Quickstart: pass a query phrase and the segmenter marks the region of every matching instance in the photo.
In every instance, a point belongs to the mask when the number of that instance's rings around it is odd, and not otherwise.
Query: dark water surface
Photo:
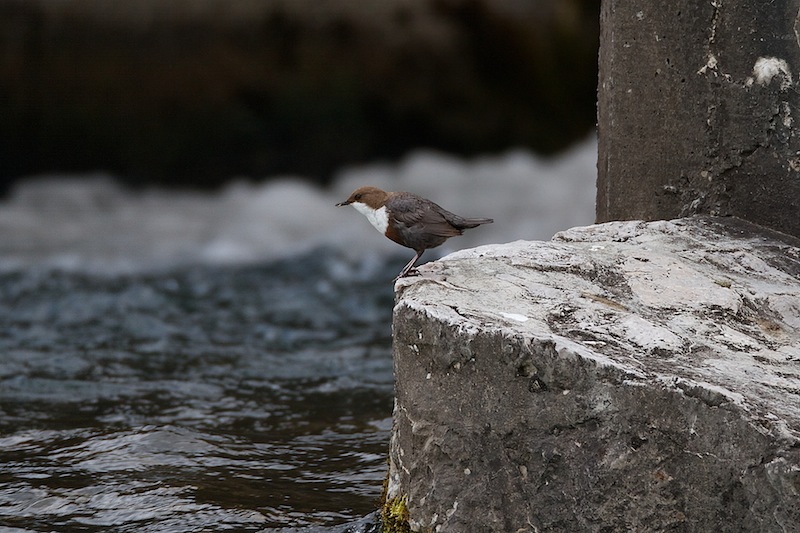
[[[165,272],[116,275],[69,272],[30,268],[0,274],[0,528],[4,531],[341,531],[345,524],[356,531],[356,520],[376,510],[386,469],[392,398],[391,337],[392,275],[402,262],[388,261],[357,266],[325,250],[294,259],[253,267],[200,266]]]

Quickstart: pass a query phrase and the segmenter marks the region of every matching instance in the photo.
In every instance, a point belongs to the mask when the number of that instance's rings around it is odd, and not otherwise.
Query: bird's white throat
[[[388,227],[388,215],[385,205],[378,209],[374,209],[364,203],[358,202],[353,202],[351,205],[358,211],[363,214],[378,231],[384,234]]]

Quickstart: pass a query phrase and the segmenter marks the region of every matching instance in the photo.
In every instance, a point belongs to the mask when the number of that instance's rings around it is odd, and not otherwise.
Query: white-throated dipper
[[[351,205],[366,217],[377,230],[396,243],[414,250],[417,255],[404,267],[394,281],[408,275],[425,250],[441,245],[450,237],[462,235],[464,230],[494,222],[489,218],[464,218],[449,212],[434,202],[408,192],[387,192],[373,186],[364,186],[355,190],[347,200],[336,204],[337,207]]]

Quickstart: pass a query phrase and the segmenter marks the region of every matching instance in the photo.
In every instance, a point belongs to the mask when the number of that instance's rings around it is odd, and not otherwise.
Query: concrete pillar
[[[643,2],[636,0],[602,0],[598,121],[599,135],[597,222],[624,219],[666,219],[695,214],[732,215],[800,237],[800,136],[800,0],[775,0],[767,3],[748,0],[677,0],[666,2]]]

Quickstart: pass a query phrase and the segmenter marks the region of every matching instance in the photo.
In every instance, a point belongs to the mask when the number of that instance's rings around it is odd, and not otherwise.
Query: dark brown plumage
[[[365,186],[354,191],[347,200],[335,205],[340,206],[351,205],[367,217],[373,226],[394,242],[414,250],[416,254],[395,279],[408,275],[425,250],[439,246],[449,238],[463,234],[463,230],[494,222],[489,218],[465,218],[448,211],[432,201],[408,192],[387,192],[375,187]]]

